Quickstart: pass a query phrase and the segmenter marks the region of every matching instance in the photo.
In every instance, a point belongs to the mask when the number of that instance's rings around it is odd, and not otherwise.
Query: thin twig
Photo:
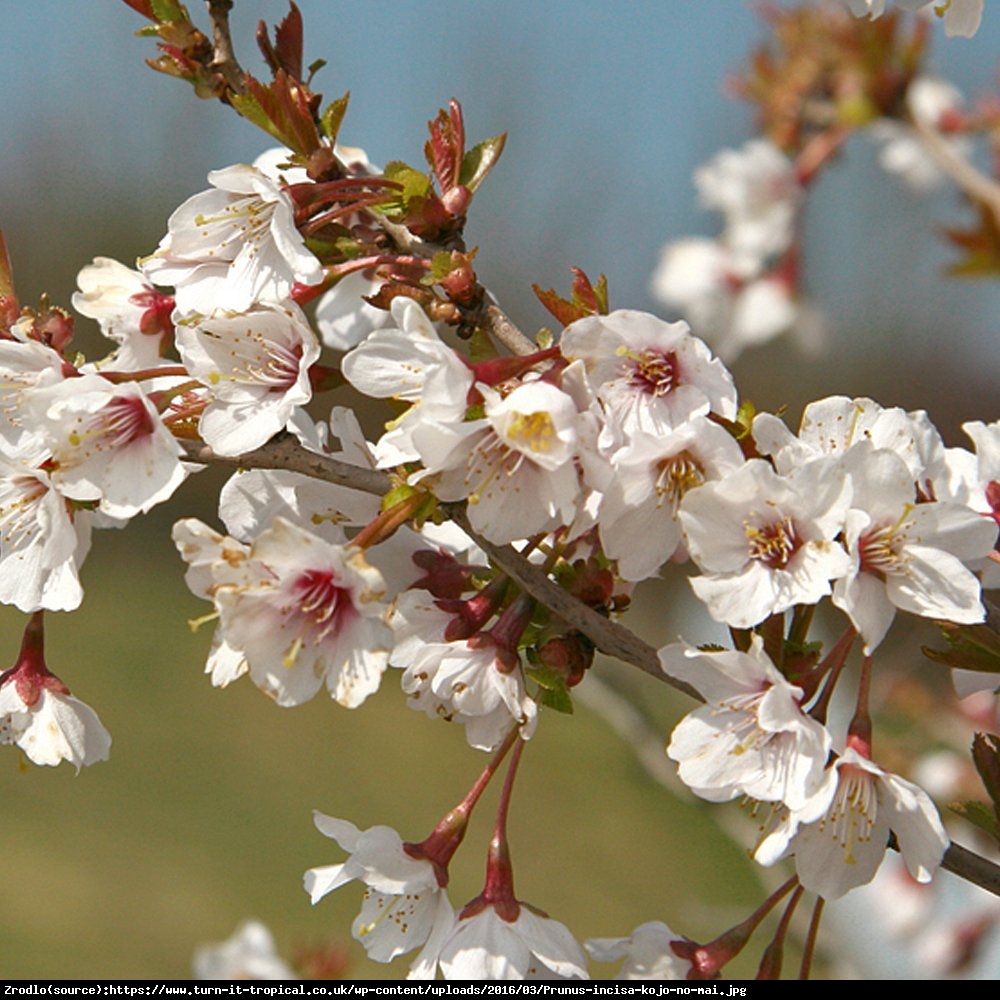
[[[600,652],[631,664],[701,702],[703,697],[689,685],[663,673],[656,650],[628,629],[603,616],[568,593],[547,577],[544,571],[526,560],[510,547],[497,545],[482,537],[470,524],[464,503],[443,503],[440,508],[483,549],[495,564],[526,592],[546,606],[569,626],[584,634]],[[222,465],[237,469],[261,468],[289,470],[324,481],[378,495],[384,495],[391,486],[390,477],[384,472],[348,464],[304,449],[293,436],[287,435],[244,455],[228,457],[220,456],[201,443],[186,442],[187,459],[198,463]]]
[[[441,504],[442,509],[525,591],[545,605],[568,624],[589,638],[601,652],[637,667],[650,675],[700,701],[703,697],[687,684],[663,673],[656,650],[624,627],[604,617],[563,590],[545,575],[544,571],[529,562],[508,546],[498,546],[481,537],[470,525],[464,503]],[[293,436],[288,435],[275,440],[251,452],[235,457],[219,456],[202,443],[184,442],[188,460],[203,464],[223,465],[233,468],[261,468],[290,470],[323,481],[377,495],[383,495],[391,485],[391,478],[382,471],[352,465],[304,449]],[[1000,896],[1000,866],[957,844],[951,844],[945,854],[941,867],[970,882]]]
[[[209,15],[212,25],[214,51],[212,66],[223,78],[230,89],[237,94],[245,94],[245,75],[236,58],[229,25],[229,13],[233,6],[234,0],[206,0]]]
[[[940,168],[972,199],[983,204],[990,210],[996,221],[1000,224],[1000,184],[978,170],[948,142],[944,136],[928,124],[916,120],[911,124],[926,148]]]
[[[489,305],[483,310],[480,321],[484,331],[508,348],[513,353],[517,355],[529,355],[538,351],[538,346],[522,333],[519,329],[500,308],[495,305]]]

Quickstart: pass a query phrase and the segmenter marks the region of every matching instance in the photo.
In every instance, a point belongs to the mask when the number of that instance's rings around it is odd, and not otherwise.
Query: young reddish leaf
[[[124,0],[122,1],[138,13],[150,20],[156,21],[157,17],[152,6],[151,0]]]
[[[445,193],[458,184],[460,176],[464,152],[465,136],[461,108],[458,102],[454,99],[449,102],[449,111],[440,110],[436,118],[428,124],[431,138],[425,145],[425,156],[439,182],[441,191]]]
[[[541,303],[550,314],[564,327],[580,318],[582,314],[578,310],[572,303],[562,297],[553,289],[543,290],[538,284],[533,284],[532,288]]]
[[[607,279],[605,275],[601,274],[595,287],[583,270],[577,267],[570,267],[574,277],[572,288],[572,301],[586,310],[591,314],[608,314],[608,292]]]
[[[602,275],[595,286],[580,268],[573,267],[574,280],[572,286],[571,299],[567,300],[551,289],[544,291],[537,285],[532,286],[535,293],[545,308],[564,326],[589,315],[608,313],[608,294],[606,277]]]
[[[239,113],[295,152],[308,156],[320,146],[320,139],[313,117],[310,101],[312,95],[297,81],[293,79],[283,70],[278,70],[271,85],[265,85],[248,74],[246,78],[246,95],[232,95],[231,102]]]
[[[459,182],[474,193],[492,169],[498,160],[503,150],[508,133],[502,133],[477,144],[463,156],[459,176]]]
[[[282,68],[293,77],[298,80],[302,80],[303,50],[303,27],[302,18],[299,10],[294,2],[290,2],[290,11],[275,29],[275,49]]]
[[[275,42],[272,44],[267,26],[264,21],[259,22],[256,37],[258,45],[273,74],[282,70],[296,80],[302,80],[303,45],[303,28],[301,14],[293,1],[288,14],[275,29]]]
[[[973,739],[971,751],[974,763],[993,806],[993,833],[995,837],[1000,829],[1000,738],[996,734],[976,733]]]
[[[980,204],[978,226],[968,229],[946,228],[943,233],[950,242],[964,252],[964,256],[946,269],[946,273],[959,277],[992,277],[1000,273],[1000,227],[992,212]]]

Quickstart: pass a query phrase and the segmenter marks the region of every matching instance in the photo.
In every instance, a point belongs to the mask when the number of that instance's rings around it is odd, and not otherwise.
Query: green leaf
[[[459,177],[459,183],[466,187],[474,193],[485,178],[493,168],[502,153],[507,137],[506,132],[482,141],[466,152],[462,159]]]
[[[983,803],[975,801],[952,803],[949,808],[972,824],[985,832],[996,841],[1000,841],[1000,831],[995,814],[989,806]]]
[[[350,90],[340,98],[331,102],[321,114],[321,125],[324,133],[331,142],[335,142],[348,106]]]
[[[559,691],[553,691],[542,689],[538,700],[541,705],[555,710],[563,714],[573,714],[574,710],[571,697],[566,689]]]
[[[151,0],[151,8],[158,21],[163,22],[189,22],[190,18],[184,6],[176,0]]]
[[[946,622],[937,622],[949,646],[948,650],[937,650],[922,646],[923,654],[933,661],[951,667],[996,674],[1000,674],[1000,636],[987,624],[967,625],[958,625]]]
[[[565,714],[573,714],[572,698],[563,675],[543,665],[530,665],[525,668],[525,675],[539,685],[540,691],[539,702],[548,707]]]
[[[431,181],[428,175],[416,169],[401,161],[392,161],[385,166],[384,174],[385,178],[403,185],[399,196],[404,204],[415,198],[423,198],[428,196],[432,190]]]

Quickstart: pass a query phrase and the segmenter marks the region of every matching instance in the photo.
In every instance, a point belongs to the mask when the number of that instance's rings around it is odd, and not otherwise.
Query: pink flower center
[[[638,353],[628,352],[626,367],[629,386],[645,394],[659,397],[668,395],[680,382],[679,366],[674,352],[663,353],[648,348]]]
[[[288,346],[272,342],[267,344],[265,351],[248,370],[254,381],[267,385],[270,391],[282,393],[288,391],[297,383],[300,372],[302,353],[301,345]]]
[[[338,629],[346,615],[353,611],[350,591],[338,584],[331,570],[306,570],[293,582],[292,591],[296,600],[296,609],[299,615],[307,620],[311,628],[315,630],[314,641],[319,642]]]
[[[137,396],[114,397],[97,416],[102,419],[104,435],[113,446],[125,446],[139,441],[152,435],[154,428],[152,419],[142,399]]]
[[[803,543],[798,537],[794,523],[789,517],[783,516],[778,520],[762,525],[746,525],[745,532],[749,545],[749,558],[764,562],[770,569],[784,569]]]

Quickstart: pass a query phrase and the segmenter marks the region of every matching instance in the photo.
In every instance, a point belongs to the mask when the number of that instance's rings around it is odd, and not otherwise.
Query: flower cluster
[[[487,761],[476,783],[421,843],[316,812],[315,825],[349,856],[304,876],[311,902],[353,881],[366,887],[352,933],[379,963],[415,952],[408,975],[417,979],[587,978],[587,959],[621,963],[620,978],[713,978],[786,895],[786,915],[764,959],[764,978],[802,893],[833,900],[874,879],[891,841],[918,883],[932,879],[950,843],[929,793],[875,761],[872,686],[893,621],[907,615],[944,623],[954,649],[938,659],[1000,673],[1000,641],[986,623],[983,589],[999,585],[1000,422],[965,424],[973,449],[947,446],[927,413],[834,395],[807,404],[797,429],[741,400],[725,359],[792,328],[815,330],[815,314],[799,292],[802,210],[809,184],[850,133],[837,69],[803,87],[801,120],[745,145],[719,154],[694,176],[702,204],[723,216],[720,236],[669,244],[653,279],[654,292],[687,320],[609,307],[606,284],[577,271],[571,299],[537,290],[559,327],[530,339],[513,326],[478,279],[462,234],[473,196],[503,149],[502,135],[468,149],[457,101],[430,122],[426,174],[395,160],[383,170],[336,140],[347,99],[325,109],[302,75],[301,18],[295,6],[274,37],[258,35],[273,78],[265,84],[208,55],[182,8],[129,0],[163,41],[160,67],[219,97],[284,145],[208,175],[209,187],[174,210],[161,243],[133,269],[102,256],[80,271],[74,309],[98,322],[111,350],[97,362],[68,353],[73,318],[64,310],[19,308],[4,259],[0,269],[0,599],[31,615],[18,662],[0,677],[0,738],[40,764],[105,760],[111,741],[95,715],[44,665],[42,615],[81,604],[79,571],[95,528],[118,527],[170,498],[193,470],[214,462],[236,470],[219,492],[221,531],[190,517],[172,529],[191,591],[211,606],[201,622],[215,622],[205,670],[218,688],[245,676],[281,708],[296,708],[325,690],[342,708],[357,709],[392,675],[417,713],[456,724]],[[758,823],[751,855],[764,866],[793,858],[795,874],[746,921],[703,946],[653,920],[626,936],[586,941],[515,894],[507,824],[519,763],[547,710],[569,713],[598,648],[614,653],[703,702],[675,726],[666,752],[692,793],[710,802],[743,801]],[[938,166],[968,153],[960,95],[909,63],[889,80],[849,46],[851,95],[881,146],[884,165],[923,185],[931,178],[917,150],[938,141]],[[732,648],[692,645],[687,636],[654,652],[618,625],[635,588],[680,567],[706,618],[728,629]],[[449,898],[449,864],[500,765],[505,767],[481,893],[457,908]],[[198,955],[199,976],[291,977],[264,928],[250,923],[225,945]],[[325,389],[387,404],[391,415],[372,442],[348,406],[315,419]],[[953,1],[943,12],[948,33],[972,34],[983,3]],[[776,86],[762,57],[747,85],[767,112]],[[807,22],[812,33],[827,21],[856,39],[867,28],[841,11]],[[840,683],[856,645],[861,657],[856,694]],[[853,13],[878,17],[885,4],[847,0]],[[835,105],[812,121],[818,94]],[[841,626],[834,642],[812,623]]]

